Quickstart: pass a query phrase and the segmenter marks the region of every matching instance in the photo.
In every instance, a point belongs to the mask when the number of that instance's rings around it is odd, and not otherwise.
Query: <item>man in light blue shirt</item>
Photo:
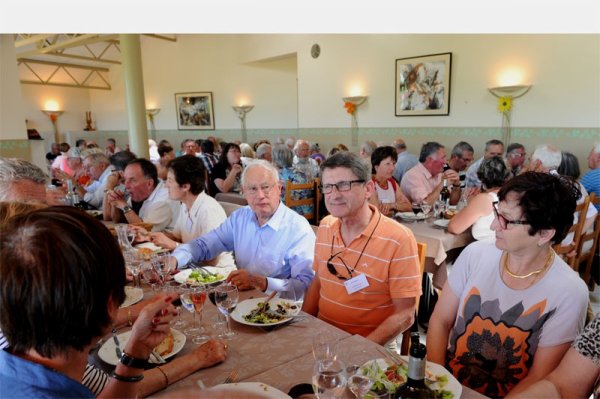
[[[310,284],[314,276],[312,266],[314,255],[315,235],[307,220],[280,202],[281,183],[276,168],[264,160],[257,160],[249,164],[244,170],[242,176],[242,185],[243,193],[249,205],[232,213],[227,220],[216,229],[177,248],[173,253],[179,268],[184,268],[189,262],[210,259],[225,251],[234,251],[237,268],[226,279],[241,290],[259,289],[266,293],[277,291],[285,298],[300,299]]]
[[[395,147],[397,154],[397,160],[393,176],[396,181],[400,183],[404,174],[418,163],[418,158],[414,155],[408,152],[407,147],[404,141],[400,138],[394,140],[393,146]]]
[[[466,175],[466,185],[467,189],[474,188],[478,190],[481,189],[481,182],[477,176],[477,172],[484,159],[490,159],[496,156],[502,157],[504,152],[504,144],[499,140],[493,139],[486,142],[484,156],[473,163],[471,165],[467,170]]]
[[[596,196],[600,196],[600,142],[597,142],[591,150],[587,158],[588,162],[588,166],[590,170],[580,179],[581,183],[590,194],[595,192]],[[597,210],[600,211],[600,205],[596,205]]]

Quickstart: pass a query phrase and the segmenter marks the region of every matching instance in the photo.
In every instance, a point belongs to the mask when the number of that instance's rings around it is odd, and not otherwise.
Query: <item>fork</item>
[[[223,384],[232,383],[237,379],[238,374],[238,370],[236,368],[229,373],[228,377],[224,380]]]

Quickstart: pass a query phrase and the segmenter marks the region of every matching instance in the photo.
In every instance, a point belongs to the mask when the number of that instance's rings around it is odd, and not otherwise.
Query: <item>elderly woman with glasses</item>
[[[468,246],[456,261],[429,323],[428,338],[428,360],[445,365],[461,383],[491,397],[503,397],[510,392],[517,393],[544,377],[556,367],[583,326],[587,307],[588,297],[586,285],[572,269],[553,252],[552,245],[561,242],[572,223],[578,191],[569,180],[544,173],[528,172],[509,180],[498,192],[499,201],[494,206],[495,216],[491,226],[495,233],[495,243],[477,242]]]

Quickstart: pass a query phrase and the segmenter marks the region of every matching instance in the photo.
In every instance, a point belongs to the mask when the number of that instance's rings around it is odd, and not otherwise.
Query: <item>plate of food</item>
[[[125,300],[120,307],[123,308],[130,306],[142,300],[143,298],[143,290],[140,288],[128,286],[125,286],[125,292],[126,296]]]
[[[226,279],[230,271],[215,267],[206,266],[199,270],[192,268],[183,270],[174,275],[174,280],[180,284],[197,285],[208,285],[222,281]]]
[[[265,305],[266,296],[261,298],[253,298],[240,302],[231,314],[232,319],[242,324],[259,327],[279,325],[289,321],[300,312],[300,308],[295,301],[283,299],[275,297]]]
[[[166,338],[156,347],[154,349],[160,356],[166,360],[172,357],[182,350],[186,341],[186,336],[178,330],[171,329]],[[116,366],[119,360],[117,357],[115,349],[116,347],[114,339],[110,338],[100,347],[98,354],[99,358],[108,364]],[[131,330],[117,335],[122,350],[124,348],[131,334]],[[157,363],[152,356],[151,356],[147,363]]]
[[[450,221],[449,219],[438,219],[433,222],[433,226],[434,225],[441,228],[447,229]]]
[[[401,358],[407,363],[395,364],[390,360],[381,358],[372,360],[367,362],[360,367],[359,372],[372,378],[375,382],[370,392],[364,397],[369,398],[369,393],[379,394],[386,392],[395,392],[396,389],[407,380],[408,364],[408,357],[402,356]],[[434,393],[436,398],[445,399],[459,399],[462,391],[462,386],[450,372],[440,365],[428,361],[426,365],[425,383]]]
[[[414,214],[414,212],[399,212],[394,215],[397,217],[404,220],[414,221],[419,220],[423,220],[427,218],[427,215],[422,212],[417,213],[419,214]]]
[[[229,394],[228,397],[235,397],[240,395],[247,394],[253,397],[276,399],[290,398],[290,396],[275,388],[266,384],[258,382],[241,382],[237,383],[220,384],[206,390],[213,393],[222,393]]]

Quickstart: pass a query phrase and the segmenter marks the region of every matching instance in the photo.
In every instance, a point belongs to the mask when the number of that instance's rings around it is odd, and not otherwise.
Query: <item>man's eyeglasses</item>
[[[505,217],[498,213],[498,202],[496,201],[494,202],[493,203],[493,209],[496,217],[502,230],[506,230],[509,224],[522,225],[527,225],[530,223],[525,220],[509,220],[505,218]]]
[[[250,195],[256,195],[260,189],[264,194],[269,194],[273,188],[277,183],[272,183],[274,184],[263,184],[259,186],[257,186],[243,187],[243,192]]]
[[[525,152],[521,153],[517,152],[513,152],[509,154],[510,157],[517,158],[525,157],[526,155],[526,153]]]
[[[323,184],[321,185],[321,189],[322,193],[326,194],[330,194],[332,192],[334,187],[340,192],[345,192],[350,190],[352,186],[353,183],[365,183],[365,180],[361,179],[356,180],[346,181],[341,181],[337,183],[333,184]]]

